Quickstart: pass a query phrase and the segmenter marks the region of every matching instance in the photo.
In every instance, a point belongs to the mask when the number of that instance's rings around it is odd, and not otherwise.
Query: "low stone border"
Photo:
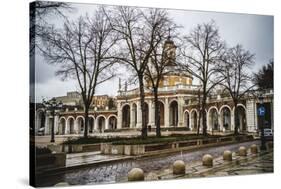
[[[56,168],[60,168],[65,167],[66,163],[66,154],[64,153],[49,153],[51,154],[47,154],[37,155],[36,158],[36,171],[48,170],[49,169]]]
[[[117,145],[110,143],[101,143],[101,153],[104,154],[122,155],[135,156],[153,153],[154,152],[158,152],[167,150],[171,151],[175,150],[184,150],[196,148],[201,147],[206,147],[221,144],[229,144],[237,142],[244,142],[248,141],[253,140],[253,136],[251,135],[245,135],[243,136],[219,137],[219,138],[200,139],[181,141],[162,143],[150,144],[128,145]]]
[[[100,151],[100,144],[70,144],[56,145],[50,144],[52,145],[47,145],[47,146],[49,149],[58,153],[62,152],[69,153],[78,153],[89,152]]]

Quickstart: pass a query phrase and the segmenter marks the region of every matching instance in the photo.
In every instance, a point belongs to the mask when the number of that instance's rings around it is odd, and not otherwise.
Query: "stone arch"
[[[95,124],[95,117],[93,115],[89,115],[88,120],[88,126],[89,130],[88,128],[89,133],[93,133],[94,132]]]
[[[238,125],[239,131],[244,132],[248,131],[247,130],[247,126],[246,113],[246,107],[242,104],[238,104],[237,107],[238,113],[237,111],[238,115]],[[233,113],[235,110],[235,106],[233,109]],[[235,120],[235,117],[234,118]]]
[[[228,105],[222,105],[219,110],[220,113],[224,107],[225,109],[225,107],[229,109],[231,111],[232,110],[230,106]]]
[[[109,115],[107,119],[108,119],[108,129],[116,129],[117,127],[117,116],[113,114],[112,114],[110,115]]]
[[[99,132],[102,133],[104,132],[105,128],[106,117],[103,115],[99,115],[98,117],[97,115],[96,122],[96,127]]]
[[[162,102],[160,103],[165,104],[165,101],[161,99],[158,99],[158,102]]]
[[[231,108],[227,105],[223,105],[220,109],[220,117],[222,125],[220,126],[222,126],[224,130],[231,130]]]
[[[169,104],[169,114],[170,126],[172,126],[176,127],[178,124],[178,104],[177,100],[172,100]]]
[[[130,105],[128,104],[126,104],[122,106],[122,128],[129,128],[130,126]]]
[[[128,103],[124,103],[121,107],[122,110],[124,107],[124,106],[128,106],[126,105],[130,106],[130,104]]]
[[[75,118],[73,116],[69,116],[66,120],[66,128],[67,128],[65,133],[68,134],[74,134],[75,132],[74,124],[75,122]]]
[[[237,107],[242,107],[246,112],[247,109],[245,105],[240,103],[239,104],[238,102]],[[235,108],[234,106],[233,109],[233,113],[235,109]]]
[[[219,112],[217,107],[213,106],[209,108],[207,113],[208,123],[207,121],[208,127],[209,129],[214,130],[219,130],[219,118],[218,116]]]
[[[41,109],[40,109],[36,111],[36,116],[35,129],[36,135],[38,131],[42,129],[45,129],[45,122],[46,116],[45,112]]]
[[[78,116],[76,119],[77,124],[78,128],[78,132],[79,134],[83,134],[84,132],[85,127],[84,129],[85,126],[85,120],[83,116]]]
[[[66,127],[66,118],[65,117],[61,117],[59,120],[58,130],[58,134],[61,135],[67,134],[65,133]]]
[[[187,127],[189,131],[190,129],[190,114],[188,110],[185,110],[184,113],[183,123],[184,127]]]
[[[196,131],[198,126],[198,115],[199,117],[198,112],[196,109],[192,109],[190,112],[190,121],[191,129]]]
[[[159,109],[160,121],[160,126],[164,126],[165,124],[165,105],[163,101],[162,100],[158,100]]]

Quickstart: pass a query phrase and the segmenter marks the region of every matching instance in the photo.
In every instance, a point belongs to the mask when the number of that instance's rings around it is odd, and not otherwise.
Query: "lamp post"
[[[54,131],[55,119],[55,111],[61,109],[63,105],[63,103],[61,101],[59,102],[56,101],[56,98],[52,98],[51,100],[47,101],[46,102],[43,98],[43,104],[46,110],[51,112],[52,118],[53,116],[51,131],[51,138],[50,142],[55,142],[55,138],[54,134],[55,135]]]
[[[264,98],[261,93],[258,98],[260,103],[259,109],[258,112],[259,117],[260,115],[261,121],[261,128],[260,126],[261,132],[261,150],[266,150],[266,146],[265,143],[266,143],[264,135],[264,119],[265,109],[263,103]]]

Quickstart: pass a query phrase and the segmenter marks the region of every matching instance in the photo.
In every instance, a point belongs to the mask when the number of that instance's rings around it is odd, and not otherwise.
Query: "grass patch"
[[[157,136],[148,137],[145,139],[140,138],[126,139],[115,141],[112,142],[112,144],[121,145],[121,144],[126,145],[147,144],[166,143],[174,142],[179,141],[184,141],[197,139],[210,138],[216,138],[219,136],[210,136],[212,135],[206,136],[205,137],[202,135],[192,135],[188,134],[190,135],[175,135],[167,136],[155,137]]]
[[[64,144],[91,144],[106,143],[110,143],[118,145],[124,144],[125,145],[147,144],[164,143],[166,143],[180,141],[184,141],[198,139],[209,138],[207,139],[214,138],[218,138],[222,136],[214,135],[210,135],[206,136],[193,134],[184,135],[178,134],[173,134],[169,136],[164,136],[158,137],[154,136],[150,136],[144,139],[140,137],[128,138],[121,137],[109,138],[100,138],[94,137],[71,139],[67,141],[64,142]]]
[[[112,142],[116,140],[119,140],[122,138],[119,139],[118,137],[116,138],[106,138],[90,137],[86,138],[82,137],[80,138],[70,139],[64,142],[63,144],[94,144],[103,143]]]

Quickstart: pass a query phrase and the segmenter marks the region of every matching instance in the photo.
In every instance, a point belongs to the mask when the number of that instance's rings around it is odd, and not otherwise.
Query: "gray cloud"
[[[44,60],[40,55],[37,55],[35,61],[35,79],[36,83],[42,84],[40,83],[46,83],[51,79],[54,77],[55,77],[55,73],[57,68],[54,66],[47,64]]]
[[[258,70],[263,65],[268,63],[269,59],[273,58],[273,16],[268,16],[245,14],[219,13],[215,12],[194,11],[175,10],[169,10],[170,15],[176,23],[181,25],[185,28],[181,29],[181,33],[186,34],[196,25],[204,22],[208,22],[213,19],[218,25],[221,37],[226,41],[229,46],[233,46],[239,43],[256,55],[254,71]],[[41,56],[37,54],[36,63],[36,99],[38,100],[43,96],[48,97],[65,95],[67,91],[78,90],[77,84],[75,80],[62,81],[57,77],[55,77],[55,72],[58,67],[46,64]],[[92,15],[93,11],[96,7],[96,5],[86,4],[72,4],[76,7],[76,11],[66,14],[70,19],[74,19],[81,15],[87,14]],[[118,78],[116,78],[106,82],[97,88],[97,94],[103,94],[116,95],[118,88]],[[58,26],[62,25],[62,20],[51,18],[50,22]]]

